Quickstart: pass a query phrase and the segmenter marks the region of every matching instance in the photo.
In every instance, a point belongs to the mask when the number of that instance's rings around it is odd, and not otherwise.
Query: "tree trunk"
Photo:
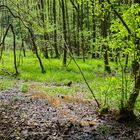
[[[84,8],[83,10],[84,6],[83,0],[81,2],[81,6],[80,9],[81,7],[80,14],[81,12],[80,19],[81,19],[80,24],[81,37],[81,41],[80,45],[81,43],[82,52],[83,62],[85,62],[85,46],[84,41],[83,28],[83,16],[84,12],[83,14],[84,10],[83,12]]]
[[[28,30],[30,34],[32,42],[36,56],[39,62],[42,72],[43,73],[45,73],[46,72],[43,65],[40,57],[38,53],[38,49],[35,42],[34,38],[34,34],[32,30],[28,27]]]
[[[63,24],[63,28],[64,42],[64,52],[63,61],[63,65],[66,66],[67,60],[67,45],[66,47],[67,43],[67,35],[66,22],[66,17],[65,13],[66,15],[65,10],[65,5],[64,0],[61,0],[62,6],[62,10]]]
[[[11,29],[13,36],[13,47],[14,59],[14,63],[15,71],[16,71],[15,75],[18,75],[19,73],[17,68],[16,55],[16,38],[13,26],[11,24]]]
[[[78,58],[80,55],[80,35],[79,37],[80,29],[80,7],[78,3],[78,5],[77,18],[77,54]]]
[[[101,18],[101,34],[103,38],[106,38],[107,36],[107,11],[106,10],[102,12],[104,13],[103,18],[102,20]],[[111,73],[111,69],[109,65],[108,52],[108,47],[105,45],[102,46],[104,54],[103,56],[104,58],[104,65],[105,67],[104,68],[106,72]],[[101,2],[102,6],[103,9],[104,7],[104,0],[100,0],[103,2]]]
[[[57,58],[59,58],[59,54],[57,44],[57,35],[56,22],[56,0],[53,0],[53,9],[54,23],[54,42],[55,56]]]
[[[94,43],[95,43],[96,39],[95,41],[96,35],[96,22],[95,17],[94,6],[94,2],[93,0],[91,6],[92,4],[92,25],[93,23],[92,28],[92,33],[93,43]],[[93,44],[92,47],[93,49],[92,54],[92,58],[96,58],[96,53],[94,51],[95,45]]]
[[[133,121],[137,118],[136,117],[134,113],[134,109],[137,97],[138,97],[140,89],[140,71],[139,69],[138,75],[136,77],[134,86],[133,93],[131,93],[129,99],[128,99],[126,107],[122,108],[120,111],[120,115],[118,119],[118,120],[122,122],[129,121]]]
[[[66,11],[65,9],[66,13],[66,19],[67,33],[68,34],[67,37],[68,41],[66,42],[68,42],[68,46],[71,53],[72,53],[71,41],[70,36],[71,38],[70,29],[69,16],[68,5],[66,0],[65,1],[65,7]]]
[[[77,43],[75,42],[77,42],[76,29],[76,16],[74,8],[73,11],[73,46],[75,50],[77,47]]]
[[[79,34],[80,30],[80,7],[78,3],[76,4],[78,5],[76,5],[74,0],[70,0],[71,3],[73,7],[73,22],[74,36],[72,37],[74,37],[73,41],[75,42],[73,43],[76,50],[77,51],[75,51],[77,56],[79,57],[80,55],[80,38]],[[76,15],[77,12],[77,17]],[[75,12],[76,10],[76,14]]]
[[[131,93],[126,105],[127,106],[121,109],[123,110],[120,110],[120,114],[119,119],[121,121],[126,121],[126,120],[130,121],[135,120],[136,117],[134,113],[134,109],[137,98],[139,94],[140,88],[140,67],[139,60],[137,60],[135,59],[132,63],[132,73],[134,77],[135,82],[134,84],[133,93]],[[137,54],[136,52],[137,57],[139,57],[139,53],[140,47],[139,49],[140,45],[140,41],[139,40],[134,42],[136,46]],[[136,3],[140,4],[140,1],[138,0],[134,0],[134,3]],[[139,12],[138,14],[140,14]]]
[[[45,11],[45,7],[46,5],[44,0],[41,0],[39,5],[41,6],[39,6],[41,18],[43,24],[44,36],[43,34],[44,38],[44,42],[45,40],[44,47],[46,47],[42,50],[45,52],[43,52],[46,59],[50,58],[49,57],[48,52],[48,47],[46,41],[47,43],[47,38],[46,27],[45,20],[46,16]]]

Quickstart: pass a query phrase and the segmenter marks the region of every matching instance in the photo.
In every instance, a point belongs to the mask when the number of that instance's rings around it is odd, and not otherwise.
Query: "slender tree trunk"
[[[11,29],[13,36],[13,50],[14,58],[14,62],[15,72],[16,70],[15,75],[18,75],[19,73],[17,68],[16,55],[16,38],[13,26],[11,23],[6,30],[6,31],[2,40],[2,44],[1,42],[0,46],[4,44],[5,40],[6,37],[10,28],[11,28]],[[0,59],[0,61],[2,57],[3,47],[5,46],[2,46],[1,54]]]
[[[78,3],[78,7],[77,10],[78,8],[77,15],[77,55],[79,58],[80,54],[80,34],[79,36],[80,30],[80,7]]]
[[[40,1],[40,5],[39,9],[40,7],[40,12],[41,18],[43,25],[44,33],[43,37],[44,35],[44,39],[45,43],[44,44],[45,48],[43,49],[45,58],[48,59],[49,58],[48,51],[48,47],[46,41],[47,43],[47,38],[46,27],[45,18],[46,18],[45,14],[46,16],[45,11],[45,7],[46,5],[44,0],[42,0]]]
[[[63,23],[62,18],[63,20],[62,13],[62,4],[61,0],[59,0],[58,14],[58,31],[63,31],[63,25],[62,27]],[[64,50],[62,46],[64,45],[63,40],[63,35],[61,34],[62,35],[56,37],[60,37],[58,39],[59,43],[58,41],[59,47],[59,51],[61,54],[65,51]]]
[[[64,42],[64,52],[63,61],[63,65],[66,66],[67,60],[67,45],[66,47],[67,43],[67,34],[66,21],[66,17],[65,13],[66,15],[65,10],[65,4],[64,0],[61,0],[62,6],[62,10],[63,24],[63,28]]]
[[[75,42],[77,42],[76,29],[76,16],[74,8],[73,11],[73,46],[75,50],[77,47],[77,43]]]
[[[28,30],[30,34],[32,42],[36,56],[39,62],[39,63],[43,74],[44,73],[46,72],[42,63],[42,61],[38,53],[38,49],[35,42],[34,37],[35,39],[33,31],[28,27]]]
[[[83,12],[84,8],[84,5],[83,0],[81,1],[81,5],[80,9],[81,7],[80,13],[81,11],[80,20],[81,18],[80,25],[81,37],[81,41],[80,45],[81,43],[82,52],[83,62],[85,62],[85,46],[84,41],[83,28],[83,16],[84,12],[83,14],[84,10]]]
[[[129,60],[129,54],[126,54],[125,57],[125,63],[124,72],[126,72]]]
[[[56,22],[56,0],[53,0],[53,9],[54,23],[54,42],[55,56],[57,58],[59,58],[59,54],[57,44],[57,35]]]
[[[80,14],[80,6],[78,2],[76,0],[76,5],[74,0],[70,0],[71,3],[74,9],[76,10],[74,11],[73,9],[73,28],[75,26],[77,30],[75,30],[75,40],[74,38],[76,50],[76,54],[79,58],[80,54],[80,34],[79,36],[80,30],[80,17],[81,19]],[[77,16],[75,15],[75,11],[77,12]],[[76,21],[75,19],[76,16]]]
[[[5,47],[4,43],[5,45],[5,39],[7,35],[11,25],[9,25],[6,30],[3,36],[2,40],[0,44],[1,50],[0,57],[0,61],[1,61],[3,53],[3,51]],[[2,44],[2,48],[1,46]]]
[[[15,71],[16,71],[15,75],[18,75],[19,73],[17,68],[16,55],[16,38],[13,26],[11,24],[11,30],[13,34],[13,47],[14,59],[14,63]]]
[[[107,36],[107,11],[104,11],[103,14],[103,19],[101,19],[101,34],[103,38],[106,38]],[[111,69],[109,65],[108,52],[108,47],[105,45],[102,46],[104,54],[103,56],[104,58],[104,62],[105,70],[106,72],[111,73]],[[104,0],[102,0],[101,5],[102,3],[102,8],[104,8]]]
[[[92,4],[92,25],[93,23],[92,28],[92,33],[93,43],[95,43],[96,39],[95,41],[96,35],[96,22],[95,17],[94,6],[94,2],[93,0],[91,6]],[[92,54],[92,58],[96,58],[96,53],[94,51],[95,45],[93,44],[92,46],[93,50]]]
[[[86,21],[85,25],[86,23],[86,28],[87,32],[91,32],[92,31],[90,27],[90,9],[89,11],[90,8],[89,1],[87,1],[86,4],[85,8],[84,8],[86,12]],[[91,52],[90,47],[90,39],[89,35],[87,35],[83,38],[85,38],[85,55],[90,52]],[[85,21],[85,20],[84,19],[84,21]]]
[[[68,7],[67,0],[65,0],[65,7],[66,11],[65,9],[66,13],[66,19],[67,33],[68,34],[67,37],[68,41],[66,42],[68,42],[68,46],[71,53],[72,53],[71,42],[70,36],[71,37],[70,31],[70,27],[69,18],[69,14]]]

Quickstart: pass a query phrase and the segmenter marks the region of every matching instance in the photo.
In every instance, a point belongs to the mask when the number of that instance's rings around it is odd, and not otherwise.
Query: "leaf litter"
[[[94,102],[88,101],[83,100],[74,98],[65,96],[46,96],[38,91],[31,90],[27,93],[22,93],[18,87],[16,87],[6,90],[1,90],[0,93],[0,140],[140,140],[140,124],[138,123],[134,125],[129,125],[116,122],[111,113],[105,115],[101,115],[97,112],[97,108]]]

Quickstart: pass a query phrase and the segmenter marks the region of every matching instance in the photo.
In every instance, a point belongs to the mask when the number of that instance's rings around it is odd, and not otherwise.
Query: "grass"
[[[29,88],[28,84],[27,83],[23,83],[21,86],[21,92],[25,93],[28,92]]]
[[[41,71],[37,58],[33,54],[29,53],[28,53],[26,58],[22,57],[20,64],[20,65],[18,68],[20,74],[19,78],[27,81],[30,80],[44,82],[49,82],[66,83],[69,81],[79,82],[83,81],[83,79],[78,69],[74,63],[73,60],[67,68],[63,67],[62,62],[62,60],[55,59],[51,59],[47,60],[44,58],[42,58],[43,62],[43,64],[46,70],[46,74],[42,74]],[[99,60],[87,60],[85,64],[82,60],[77,60],[85,75],[88,80],[91,81],[96,78],[96,73],[100,71],[102,74],[103,70],[103,62]],[[8,73],[12,73],[14,72],[13,57],[11,52],[5,51],[3,57],[2,62],[0,65],[4,70],[10,72]]]
[[[40,90],[44,91],[48,94],[52,94],[56,95],[60,94],[65,95],[82,95],[84,98],[93,99],[92,95],[85,84],[80,72],[79,71],[77,67],[72,60],[68,67],[63,67],[61,59],[46,59],[42,56],[42,61],[44,66],[46,70],[46,74],[42,74],[41,71],[38,61],[35,55],[30,53],[31,52],[27,52],[27,58],[22,56],[18,67],[18,70],[20,74],[18,78],[25,81],[25,82],[26,83],[21,86],[21,91],[23,92],[27,92],[29,87],[26,81],[31,82],[29,81],[34,81],[46,83],[50,83],[50,86],[46,85],[46,86],[42,85],[42,86],[39,85]],[[120,100],[122,96],[121,82],[122,84],[120,69],[119,70],[117,74],[116,73],[116,67],[117,67],[116,63],[111,63],[111,66],[113,73],[112,75],[107,75],[109,74],[104,73],[104,64],[102,60],[94,59],[88,59],[85,63],[80,59],[76,59],[77,62],[81,68],[88,82],[97,98],[103,105],[108,106],[114,106],[113,107],[119,104],[120,104]],[[5,51],[3,56],[2,61],[0,64],[0,67],[2,67],[3,71],[1,71],[1,75],[6,74],[4,75],[8,75],[8,73],[13,73],[14,71],[13,58],[13,54],[9,51]],[[133,82],[129,74],[128,73],[127,80],[128,80],[127,85],[128,91],[127,96],[125,95],[126,98],[128,98],[130,92],[132,91],[133,87]],[[72,81],[72,87],[62,86],[57,86],[60,85],[65,85],[70,81]],[[10,85],[11,81],[8,85],[8,82],[4,84],[0,86],[0,87],[5,88]],[[139,100],[138,98],[137,107],[139,107],[140,105]],[[18,52],[16,56],[19,56]],[[2,72],[5,71],[5,73]]]
[[[42,74],[40,68],[36,59],[32,60],[33,61],[26,60],[24,63],[20,68],[20,73],[21,73],[20,77],[23,79],[28,80],[39,81],[44,82],[42,81],[53,82],[66,82],[70,80],[72,80],[76,82],[78,82],[82,80],[82,77],[79,71],[76,67],[77,66],[73,66],[73,61],[68,68],[63,67],[61,63],[63,62],[60,60],[49,60],[43,59],[44,65],[46,69],[46,74]],[[78,62],[85,74],[88,79],[92,78],[91,77],[91,73],[94,76],[92,67],[91,69],[90,66],[90,64],[83,64],[82,61],[79,60]],[[90,68],[89,69],[89,70],[86,69]]]
[[[12,88],[16,83],[16,82],[13,78],[13,80],[8,78],[4,78],[0,77],[0,90],[4,90]]]

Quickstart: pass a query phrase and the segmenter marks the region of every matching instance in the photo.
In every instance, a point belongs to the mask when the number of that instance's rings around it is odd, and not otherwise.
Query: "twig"
[[[100,104],[96,98],[95,94],[93,93],[93,90],[91,88],[83,72],[82,72],[82,70],[78,64],[74,57],[73,54],[71,53],[70,49],[67,44],[66,44],[67,50],[69,50],[69,54],[71,58],[73,60],[76,66],[76,65],[80,72],[89,90],[89,89],[94,99],[95,99],[95,102],[97,103],[98,108],[100,108]],[[66,43],[66,42],[65,42]],[[65,48],[64,49],[65,49]]]
[[[10,135],[15,131],[16,127],[18,127],[27,120],[27,119],[27,118],[23,120],[25,121],[21,121],[18,125],[19,126],[15,125],[13,126],[12,129],[7,135],[4,139],[4,140],[8,140]]]

